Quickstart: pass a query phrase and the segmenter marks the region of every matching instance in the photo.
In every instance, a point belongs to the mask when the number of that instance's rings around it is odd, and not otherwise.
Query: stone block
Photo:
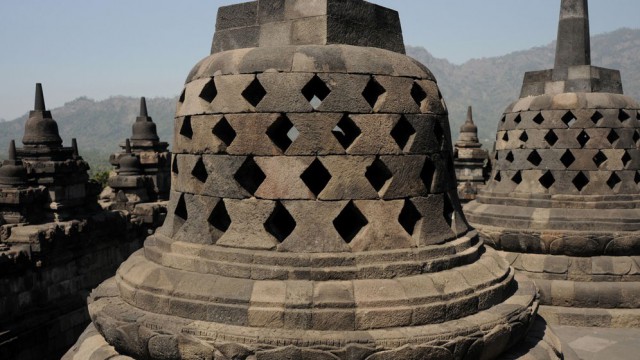
[[[240,199],[252,196],[247,190],[242,187],[234,177],[243,165],[247,158],[243,156],[203,155],[202,160],[207,173],[207,178],[199,193],[203,195],[215,197]],[[195,192],[194,190],[190,191],[186,188],[187,192]]]
[[[383,328],[396,327],[410,326],[413,320],[412,318],[413,312],[411,308],[405,307],[393,307],[395,308],[379,309],[360,309],[356,310],[355,327],[360,330],[379,329]]]
[[[232,144],[226,149],[228,153],[234,155],[252,155],[273,156],[282,154],[282,150],[276,146],[267,134],[269,127],[281,116],[278,114],[237,114],[225,116],[236,133],[236,138]]]
[[[334,309],[314,309],[312,312],[312,329],[320,331],[326,330],[337,331],[352,331],[356,329],[355,321],[355,309],[342,309],[338,310]]]
[[[350,157],[338,156],[325,156],[318,158],[332,177],[317,197],[321,200],[365,199],[373,199],[378,198],[378,194],[369,182],[365,176],[367,169],[374,161],[374,156],[354,156]]]
[[[260,26],[248,26],[244,27],[221,30],[216,31],[213,40],[211,51],[212,54],[236,49],[251,48],[257,47],[259,45],[260,33]]]
[[[300,73],[263,73],[256,76],[267,93],[256,107],[256,111],[263,112],[279,113],[281,112],[296,113],[311,112],[314,110],[310,103],[303,95],[302,90],[307,84],[313,78],[314,74]]]
[[[209,113],[221,113],[225,114],[232,113],[255,112],[255,108],[243,95],[250,85],[256,79],[255,75],[223,75],[214,77],[217,93],[213,100],[209,103],[207,109]],[[187,87],[191,86],[188,83]]]
[[[351,251],[350,247],[340,235],[332,223],[333,219],[337,218],[347,203],[346,201],[316,202],[318,201],[285,201],[283,203],[286,209],[293,215],[296,225],[290,235],[278,246],[278,250],[283,251],[301,253],[338,253]]]
[[[315,196],[309,188],[303,181],[301,176],[316,158],[312,157],[256,157],[255,161],[266,176],[265,180],[255,192],[255,196],[259,198],[270,199],[281,199],[285,200],[292,199],[315,199]]]
[[[292,28],[292,24],[289,22],[273,22],[271,23],[262,24],[260,28],[259,40],[258,42],[260,47],[268,47],[287,46],[292,43],[291,38]]]
[[[301,155],[337,155],[344,154],[345,150],[338,141],[333,132],[335,128],[343,117],[343,114],[318,113],[312,113],[308,114],[289,114],[288,118],[298,132],[298,136],[286,150],[285,154],[290,156]]]
[[[405,114],[420,113],[422,100],[419,104],[412,96],[412,90],[414,85],[419,86],[412,79],[399,77],[385,76],[376,76],[375,79],[386,91],[380,98],[377,103],[374,112],[381,113],[401,113]]]
[[[444,115],[449,114],[444,103],[441,92],[439,90],[436,82],[432,80],[417,80],[416,83],[422,88],[424,92],[427,96],[421,103],[421,112],[424,114],[429,114]]]
[[[318,309],[323,308],[351,308],[355,306],[353,283],[349,281],[334,281],[330,282],[314,282],[314,289],[313,298],[314,304],[314,308]],[[314,324],[316,321],[315,316],[316,314],[314,311]]]
[[[372,108],[367,102],[362,94],[367,84],[371,78],[367,75],[339,74],[331,74],[319,73],[318,77],[331,91],[315,110],[322,112],[329,112],[368,113],[372,112]]]
[[[401,154],[402,150],[391,134],[394,129],[400,120],[400,115],[351,115],[350,118],[361,131],[361,135],[356,138],[351,146],[347,150],[348,154],[353,155],[386,154]]]
[[[274,249],[278,244],[277,239],[267,232],[264,225],[271,214],[275,206],[275,202],[263,200],[250,199],[244,200],[231,200],[225,200],[226,209],[231,220],[230,225],[228,229],[217,242],[217,245],[227,247],[261,250],[269,250]]]
[[[291,45],[298,45],[327,44],[328,20],[326,17],[313,17],[309,18],[301,18],[292,21],[291,28]]]
[[[404,204],[404,200],[388,201],[375,201],[359,200],[354,202],[357,207],[368,221],[368,225],[363,228],[354,238],[350,243],[351,248],[356,252],[365,251],[373,251],[403,249],[413,248],[417,247],[416,241],[404,229],[399,222],[382,221],[382,219],[398,219],[403,208]]]
[[[415,226],[413,237],[418,239],[418,246],[428,246],[442,243],[454,237],[454,233],[444,214],[445,206],[444,194],[438,194],[425,197],[419,197],[410,200],[414,205],[420,214],[433,214],[433,216],[419,221]]]
[[[392,176],[385,185],[379,192],[384,200],[412,197],[427,196],[430,189],[427,189],[424,182],[421,177],[425,162],[426,157],[421,155],[407,155],[402,157],[392,156],[381,156],[380,159],[384,165],[390,172]]]
[[[216,30],[221,30],[253,26],[257,24],[258,2],[254,1],[220,7],[218,10],[216,24]]]

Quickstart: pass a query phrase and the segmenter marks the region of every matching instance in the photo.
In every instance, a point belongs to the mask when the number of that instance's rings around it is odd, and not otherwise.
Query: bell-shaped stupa
[[[454,165],[456,176],[458,183],[458,196],[463,203],[471,201],[475,199],[479,189],[483,188],[487,179],[488,172],[490,172],[490,165],[488,152],[483,148],[478,138],[478,129],[473,120],[472,106],[469,106],[465,123],[460,127],[460,131],[458,139],[454,145]]]
[[[538,293],[530,280],[516,281],[509,265],[491,249],[485,249],[463,216],[457,195],[447,110],[432,73],[422,65],[405,55],[398,13],[364,1],[261,0],[219,8],[212,54],[197,64],[190,74],[177,107],[173,164],[173,185],[167,218],[162,229],[147,239],[144,249],[129,258],[120,268],[115,278],[106,282],[91,295],[89,308],[95,327],[118,352],[140,359],[494,359],[523,338],[535,316]],[[556,358],[556,353],[548,347],[543,358]]]
[[[534,279],[541,292],[541,303],[552,306],[542,308],[548,322],[577,325],[640,326],[640,156],[640,104],[623,94],[619,71],[590,66],[588,5],[586,0],[562,0],[555,68],[551,70],[530,72],[525,75],[521,98],[507,108],[498,128],[495,166],[491,179],[476,201],[465,207],[465,214],[487,243],[502,251],[515,268]]]

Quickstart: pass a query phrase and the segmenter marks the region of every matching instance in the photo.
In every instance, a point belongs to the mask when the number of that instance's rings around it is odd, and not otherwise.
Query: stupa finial
[[[557,41],[555,64],[555,68],[565,68],[570,66],[591,65],[590,34],[589,23],[588,4],[588,0],[562,0],[561,7]]]
[[[9,148],[8,157],[9,160],[12,161],[16,161],[16,149],[15,140],[11,140]]]
[[[130,139],[126,139],[125,147],[125,151],[127,154],[131,154],[132,153]]]
[[[37,82],[36,87],[35,99],[34,110],[37,111],[46,111],[45,101],[44,98],[42,84]]]
[[[468,108],[466,122],[470,124],[474,124],[473,119],[473,117],[472,106],[468,106]]]
[[[140,102],[140,114],[138,118],[138,119],[143,118],[147,118],[148,116],[148,112],[147,108],[146,99],[145,97],[141,97]]]

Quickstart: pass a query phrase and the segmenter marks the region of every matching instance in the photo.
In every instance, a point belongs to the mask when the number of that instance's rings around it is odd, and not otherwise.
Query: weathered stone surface
[[[225,7],[220,12],[211,56],[197,64],[189,75],[177,108],[176,131],[179,153],[172,164],[174,184],[165,226],[145,243],[145,248],[123,264],[115,279],[118,286],[109,296],[92,299],[91,314],[106,340],[140,357],[174,356],[176,346],[181,359],[209,359],[448,359],[480,356],[485,340],[495,345],[494,357],[523,335],[537,306],[535,289],[527,280],[515,281],[511,269],[481,243],[466,222],[456,195],[451,137],[445,102],[429,69],[400,54],[404,51],[396,12],[363,1],[260,0],[256,3]]]

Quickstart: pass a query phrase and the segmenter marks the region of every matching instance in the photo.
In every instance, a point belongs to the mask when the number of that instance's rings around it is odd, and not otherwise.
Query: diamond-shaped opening
[[[212,133],[222,141],[226,146],[230,146],[234,140],[236,138],[237,134],[225,117],[222,117],[218,122],[212,129]]]
[[[559,138],[558,137],[553,130],[549,130],[545,136],[544,138],[547,143],[551,146],[554,146],[557,142]]]
[[[264,173],[252,157],[250,155],[244,162],[238,170],[234,175],[234,178],[238,184],[239,184],[248,192],[253,195],[264,181],[266,179],[266,175]]]
[[[618,118],[620,122],[623,122],[631,118],[629,114],[624,110],[621,109],[619,112]]]
[[[181,135],[186,137],[190,139],[192,139],[193,135],[193,131],[192,127],[191,118],[190,116],[186,116],[183,120],[182,125],[179,132]]]
[[[597,151],[599,152],[595,154],[592,160],[596,165],[596,166],[600,167],[602,164],[608,160],[607,156],[601,151]]]
[[[288,149],[295,139],[296,138],[292,138],[293,133],[299,134],[297,130],[287,116],[283,114],[276,119],[269,127],[266,132],[267,136],[271,139],[274,144],[284,152]]]
[[[173,157],[172,166],[172,172],[177,175],[179,174],[178,162],[178,158],[175,154]]]
[[[422,169],[420,175],[420,177],[425,187],[429,193],[431,191],[435,173],[436,169],[434,163],[428,158],[426,158]]]
[[[334,220],[333,225],[337,231],[346,243],[350,243],[364,227],[368,225],[368,221],[366,218],[354,204],[351,200]]]
[[[515,160],[514,155],[512,151],[509,151],[509,152],[505,158],[508,162],[513,162]]]
[[[545,120],[542,114],[540,113],[538,113],[533,119],[533,120],[536,124],[541,125]]]
[[[422,102],[427,98],[427,94],[424,90],[418,83],[414,82],[414,83],[411,90],[411,95],[413,99],[418,106],[421,106]]]
[[[528,139],[528,134],[525,132],[527,131],[523,131],[519,138],[519,140],[525,143],[527,142],[529,138]]]
[[[256,77],[242,93],[242,95],[248,103],[249,102],[254,108],[258,105],[266,95],[266,91],[257,78]]]
[[[201,157],[200,157],[196,163],[191,173],[191,175],[197,179],[202,183],[206,182],[208,178],[208,173]]]
[[[610,189],[614,190],[617,185],[622,181],[620,177],[614,172],[613,172],[607,181],[607,185],[608,185]]]
[[[533,150],[529,155],[527,158],[528,161],[535,166],[539,166],[541,164],[542,160],[541,156],[539,154],[536,150]]]
[[[386,93],[386,89],[375,80],[375,78],[371,77],[368,83],[362,93],[362,95],[370,106],[374,108],[380,97],[385,93]]]
[[[404,150],[411,138],[415,135],[416,131],[407,119],[403,116],[402,116],[391,132],[391,135],[394,139],[400,148]]]
[[[231,219],[227,211],[224,201],[220,200],[213,210],[209,216],[207,220],[210,225],[214,228],[223,233],[227,231],[231,224]]]
[[[522,181],[522,176],[521,171],[517,171],[511,179],[512,182],[519,185]]]
[[[398,221],[405,230],[409,235],[413,235],[415,231],[415,227],[418,222],[422,219],[422,215],[416,208],[412,201],[407,199],[404,204],[403,208],[399,216]]]
[[[498,182],[501,182],[502,180],[501,172],[499,170],[494,177],[494,180]]]
[[[179,103],[184,103],[186,95],[186,89],[182,89],[184,90],[182,91],[180,96],[179,97]]]
[[[590,137],[587,132],[583,130],[576,138],[579,144],[583,147],[587,144],[590,139]]]
[[[188,214],[186,205],[185,196],[184,194],[181,194],[173,214],[183,222],[187,220],[188,220]]]
[[[214,100],[218,93],[217,90],[214,79],[212,77],[209,82],[207,82],[201,91],[199,97],[206,101],[210,103]]]
[[[392,172],[389,170],[382,160],[378,156],[374,161],[367,169],[365,173],[365,176],[374,189],[379,193],[389,182],[393,176]]]
[[[338,123],[336,127],[332,131],[333,134],[344,149],[347,150],[360,135],[361,131],[355,123],[346,113]]]
[[[443,214],[445,220],[448,224],[450,226],[452,225],[454,220],[455,214],[455,209],[448,194],[446,192],[443,197],[444,197],[444,201]]]
[[[318,109],[322,103],[327,97],[331,93],[331,89],[327,86],[325,82],[315,75],[305,86],[302,90],[303,96],[307,99],[314,109]]]
[[[503,136],[502,139],[503,141],[508,142],[509,140],[509,136],[507,131],[505,131]]]
[[[591,120],[596,126],[600,120],[603,119],[603,115],[598,111],[595,111],[591,118]]]
[[[588,182],[590,182],[588,178],[583,172],[579,172],[574,178],[572,182],[578,191],[580,191],[590,183]]]
[[[518,114],[514,119],[514,123],[516,124],[520,124],[522,120],[522,118],[520,114]]]
[[[279,242],[283,242],[294,230],[296,226],[295,220],[282,204],[279,202],[277,202],[273,211],[269,217],[265,222],[264,227],[266,231],[276,238]]]
[[[501,119],[500,121],[503,123],[506,122],[506,115],[504,115]]]
[[[332,177],[328,170],[325,168],[320,160],[316,158],[306,170],[302,173],[300,177],[306,185],[316,197],[321,193],[330,181]]]
[[[640,171],[636,171],[636,173],[634,177],[634,182],[635,180],[636,185],[640,184]]]
[[[435,121],[434,124],[433,130],[435,138],[438,143],[439,148],[442,149],[442,148],[444,141],[444,131],[442,126],[439,121]]]
[[[628,151],[625,151],[625,152],[621,160],[622,160],[624,166],[625,168],[632,159],[631,156]]]
[[[568,126],[566,127],[571,127],[577,120],[577,119],[574,114],[570,111],[569,111],[561,118],[563,122]]]
[[[575,161],[576,160],[575,157],[570,150],[566,150],[565,152],[560,159],[560,160],[566,168],[569,168]]]
[[[608,133],[607,139],[612,145],[620,138],[617,132],[613,129]]]
[[[634,142],[637,143],[638,143],[639,140],[640,142],[640,131],[639,133],[637,129],[634,133],[633,138]]]
[[[551,187],[555,182],[556,181],[551,171],[547,171],[544,175],[539,178],[539,183],[544,187],[547,189],[551,188]]]

